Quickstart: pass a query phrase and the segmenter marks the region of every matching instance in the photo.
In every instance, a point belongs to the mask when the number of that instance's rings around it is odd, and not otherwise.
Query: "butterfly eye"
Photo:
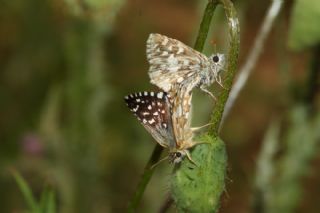
[[[218,61],[219,63],[219,57],[216,55],[212,57],[213,62],[217,63]]]
[[[177,158],[181,157],[182,154],[180,152],[176,152],[176,157],[179,157]]]

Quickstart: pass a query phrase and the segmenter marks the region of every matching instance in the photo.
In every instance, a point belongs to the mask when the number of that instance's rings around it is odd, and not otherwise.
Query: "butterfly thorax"
[[[215,77],[215,73],[212,71],[211,64],[210,64],[205,68],[207,69],[203,69],[200,74],[200,80],[201,81],[197,82],[196,88],[197,87],[204,85],[207,86],[211,85],[214,81]]]

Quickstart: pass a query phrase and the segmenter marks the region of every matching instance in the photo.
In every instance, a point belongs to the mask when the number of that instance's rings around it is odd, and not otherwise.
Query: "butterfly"
[[[186,90],[191,90],[196,87],[198,87],[203,91],[215,99],[214,95],[209,91],[206,88],[214,82],[216,82],[222,86],[220,72],[224,69],[225,63],[225,58],[224,54],[214,54],[208,57],[179,41],[160,34],[150,34],[147,41],[146,50],[147,59],[150,65],[148,73],[152,84],[154,84],[166,92],[172,91],[182,87],[189,88]]]
[[[213,54],[212,56],[208,57],[177,40],[158,34],[150,34],[150,35],[147,41],[147,46],[146,50],[147,54],[147,58],[150,65],[149,72],[150,81],[157,86],[169,94],[172,98],[172,119],[175,137],[176,135],[177,144],[186,149],[198,144],[193,141],[193,128],[191,128],[191,108],[192,90],[196,87],[198,87],[215,99],[214,95],[205,88],[215,82],[219,83],[222,87],[222,81],[219,73],[224,69],[225,59],[224,54]]]
[[[190,154],[188,150],[191,146],[186,146],[183,144],[179,143],[174,132],[174,125],[172,121],[172,117],[171,98],[166,92],[145,92],[132,93],[124,98],[126,103],[128,107],[133,113],[145,128],[157,142],[163,147],[169,149],[169,157],[170,162],[175,163],[180,163],[186,155],[190,161],[194,163],[191,158]]]

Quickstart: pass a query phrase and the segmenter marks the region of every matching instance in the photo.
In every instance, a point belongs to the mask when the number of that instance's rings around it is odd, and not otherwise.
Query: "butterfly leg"
[[[191,128],[192,131],[197,131],[205,127],[207,127],[213,124],[211,123],[207,123],[209,124],[202,125],[204,126],[196,127]]]
[[[193,164],[198,167],[198,166],[193,160],[191,157],[191,155],[189,151],[187,150],[185,150],[185,153],[189,161]]]
[[[199,167],[196,162],[192,159],[190,152],[186,149],[185,148],[184,152],[190,162],[196,166]],[[190,146],[189,147],[189,148],[200,144],[212,144],[209,142],[192,142],[194,143]]]
[[[151,170],[155,168],[157,166],[162,162],[163,162],[163,161],[168,159],[168,155],[167,157],[165,157],[160,160],[151,166],[150,169]]]
[[[216,81],[223,89],[227,89],[223,86],[221,76],[219,75],[218,74]]]
[[[201,84],[200,89],[207,94],[212,97],[212,99],[216,101],[217,99],[210,91],[205,88],[204,89],[204,85],[203,87]]]

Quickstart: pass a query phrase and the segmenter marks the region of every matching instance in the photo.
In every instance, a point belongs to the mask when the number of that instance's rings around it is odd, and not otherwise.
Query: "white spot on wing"
[[[169,65],[172,66],[178,65],[178,61],[176,57],[172,54],[168,57],[168,59],[167,60]]]
[[[137,105],[136,108],[131,109],[135,112],[137,112],[139,108],[139,105]]]
[[[152,117],[152,119],[148,121],[150,125],[151,124],[155,123],[155,121]]]
[[[189,60],[183,60],[183,65],[185,66],[189,66],[190,62]]]
[[[165,36],[161,44],[161,45],[165,46],[168,42],[168,38],[166,37]]]
[[[169,53],[167,51],[163,51],[162,54],[162,56],[167,56]]]
[[[158,98],[161,99],[163,98],[163,92],[159,92],[157,95]]]
[[[147,108],[150,110],[152,109],[152,106],[150,105],[149,104]]]
[[[173,72],[177,72],[179,69],[179,67],[177,66],[172,67],[168,68],[169,71]]]
[[[180,83],[185,79],[183,77],[179,77],[177,80],[178,83]]]
[[[181,47],[179,47],[177,54],[180,54],[184,52],[184,49]]]

